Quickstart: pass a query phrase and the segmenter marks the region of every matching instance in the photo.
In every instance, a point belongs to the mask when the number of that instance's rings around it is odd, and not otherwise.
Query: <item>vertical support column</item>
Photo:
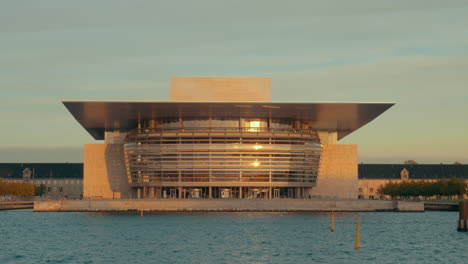
[[[182,175],[182,170],[180,166],[181,160],[181,154],[180,151],[177,155],[178,159],[177,158],[176,169],[178,173],[178,181],[180,184]],[[179,132],[177,132],[178,144],[180,147],[182,143],[181,144],[181,139],[179,135]]]
[[[181,199],[182,197],[182,187],[179,187],[178,190],[178,198]]]
[[[295,120],[294,123],[293,128],[296,129],[301,129],[301,122],[299,120]]]
[[[239,135],[240,133],[239,144],[241,145],[243,144],[242,140],[243,132],[244,132],[242,128],[243,127],[242,120],[244,119],[240,118],[238,120],[239,128]],[[242,182],[242,173],[243,169],[242,162],[243,162],[242,155],[240,155],[239,158],[240,169],[239,172],[239,182]]]
[[[321,144],[337,144],[337,131],[318,131],[317,134],[320,140]]]
[[[269,187],[269,199],[272,199],[273,198],[272,191],[272,187]]]
[[[468,230],[468,225],[467,227],[468,219],[468,202],[459,202],[459,218],[457,227],[457,231],[462,232],[467,232]]]
[[[155,129],[157,125],[156,124],[156,120],[150,120],[150,127],[151,129]]]
[[[213,198],[212,197],[212,188],[210,185],[209,190],[209,199]]]
[[[209,148],[209,178],[209,182],[212,182],[212,153],[211,148]],[[210,129],[208,133],[209,141],[209,146],[211,146],[212,142],[211,127],[211,116],[210,119]],[[211,186],[210,188],[210,199],[211,197]]]
[[[242,199],[243,197],[243,192],[242,191],[243,187],[239,187],[239,199]]]
[[[272,171],[271,158],[271,154],[269,154],[269,181],[271,184],[272,180]],[[270,135],[269,140],[269,145],[273,144],[272,143],[272,139]],[[271,119],[270,117],[270,121],[271,123]]]
[[[137,199],[141,199],[141,191],[139,187],[137,189]]]
[[[337,144],[337,131],[329,131],[328,136],[328,140],[329,144]]]

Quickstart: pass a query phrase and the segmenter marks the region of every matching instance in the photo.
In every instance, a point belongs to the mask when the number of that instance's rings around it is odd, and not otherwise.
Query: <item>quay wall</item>
[[[424,211],[425,209],[424,202],[420,201],[417,202],[413,201],[395,201],[395,208],[397,211],[404,212],[405,212]]]
[[[0,211],[3,210],[8,210],[25,209],[29,209],[33,208],[33,201],[0,201]]]
[[[407,211],[420,212],[424,211],[424,202],[412,202],[369,200],[326,200],[304,199],[290,199],[266,200],[228,199],[211,199],[207,200],[193,199],[181,199],[167,200],[153,199],[137,200],[115,199],[105,199],[101,200],[72,200],[50,201],[34,201],[34,211],[39,212],[81,211],[88,212],[104,211],[107,212],[113,211],[117,212],[132,211],[173,212],[278,212],[307,212],[334,211]]]

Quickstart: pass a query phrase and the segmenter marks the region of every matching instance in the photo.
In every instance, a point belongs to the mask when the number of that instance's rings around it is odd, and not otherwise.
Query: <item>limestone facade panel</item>
[[[358,184],[357,145],[325,144],[324,143],[322,151],[316,187],[312,188],[309,194],[315,197],[327,197],[336,198],[355,199],[358,197],[357,188]]]
[[[170,94],[170,101],[189,102],[234,102],[271,101],[271,87],[270,89],[271,78],[263,77],[244,77],[246,78],[232,77],[171,77]]]
[[[84,149],[84,168],[83,191],[83,198],[93,199],[126,198],[130,196],[131,192],[125,172],[125,167],[124,163],[122,145],[120,144],[85,144]]]

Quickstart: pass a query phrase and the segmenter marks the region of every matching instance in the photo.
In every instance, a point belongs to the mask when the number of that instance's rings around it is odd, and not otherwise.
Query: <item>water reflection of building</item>
[[[104,144],[86,144],[84,148],[84,197],[89,198],[301,198],[316,196],[327,197],[356,198],[358,181],[357,162],[357,146],[337,144],[339,140],[366,124],[391,107],[394,103],[311,103],[271,102],[270,78],[173,77],[171,81],[171,100],[167,102],[103,101],[64,101],[65,105],[78,122],[97,140],[104,140]]]

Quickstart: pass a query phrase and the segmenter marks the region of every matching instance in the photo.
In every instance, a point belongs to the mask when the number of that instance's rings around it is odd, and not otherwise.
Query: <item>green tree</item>
[[[380,194],[391,196],[392,198],[397,197],[416,197],[421,196],[425,197],[436,196],[461,196],[468,193],[467,185],[464,179],[451,178],[449,179],[440,179],[432,182],[421,180],[423,181],[403,181],[398,183],[394,182],[390,182],[380,188]]]
[[[47,189],[45,185],[43,184],[38,185],[40,186],[35,186],[35,196],[41,196],[45,194]]]

